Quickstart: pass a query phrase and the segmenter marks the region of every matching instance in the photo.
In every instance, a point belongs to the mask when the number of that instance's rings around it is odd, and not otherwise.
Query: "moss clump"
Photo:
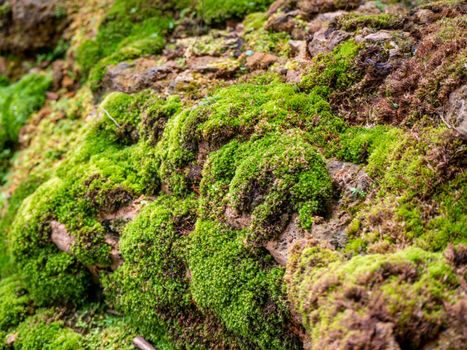
[[[374,180],[374,184],[377,189],[375,198],[368,206],[364,205],[356,215],[365,218],[365,222],[355,240],[349,242],[349,246],[356,244],[370,247],[383,241],[395,244],[414,244],[427,250],[434,251],[442,250],[450,243],[465,243],[467,238],[467,232],[461,224],[466,218],[461,209],[464,204],[465,175],[460,169],[465,148],[457,137],[451,138],[445,129],[424,128],[420,133],[420,138],[396,128],[376,127],[371,129],[349,128],[342,136],[337,153],[345,160],[367,163],[366,171]]]
[[[379,255],[357,256],[346,262],[339,253],[316,247],[307,247],[293,256],[287,267],[287,278],[290,300],[303,319],[303,323],[312,341],[312,347],[325,348],[330,346],[345,347],[351,344],[379,344],[384,347],[399,346],[403,348],[419,348],[436,338],[442,329],[449,326],[449,316],[447,309],[459,300],[460,276],[455,275],[454,268],[440,254],[430,253],[417,248],[411,248],[387,255]],[[380,329],[384,326],[392,331],[380,333],[373,338],[368,335],[368,329]]]
[[[5,173],[9,165],[9,161],[15,149],[20,129],[24,125],[31,114],[42,106],[45,100],[45,92],[50,86],[51,80],[48,76],[36,74],[29,74],[16,83],[5,86],[0,86],[0,184],[4,182]]]
[[[321,53],[313,58],[313,64],[311,70],[301,80],[300,87],[306,91],[318,90],[324,98],[328,98],[332,91],[348,88],[357,78],[358,73],[353,70],[353,62],[357,55],[360,49],[359,45],[352,40],[349,40],[337,46],[331,53]]]
[[[167,184],[170,191],[178,194],[186,192],[193,186],[197,186],[199,179],[193,175],[193,168],[200,165],[193,164],[210,152],[219,148],[233,139],[244,140],[253,136],[258,137],[267,133],[280,132],[293,128],[300,128],[309,131],[310,142],[323,145],[336,138],[345,127],[343,121],[333,115],[325,98],[316,90],[309,94],[299,92],[297,88],[291,85],[282,83],[276,76],[262,76],[248,83],[234,85],[230,87],[217,90],[212,96],[207,97],[194,108],[184,110],[176,115],[168,122],[161,141],[156,148],[161,160],[160,175],[163,182]]]
[[[201,203],[202,211],[206,217],[217,218],[227,205],[240,215],[251,215],[251,234],[247,236],[251,242],[262,243],[273,238],[283,230],[293,212],[299,212],[302,224],[308,223],[310,216],[324,211],[331,196],[331,181],[322,158],[306,140],[300,132],[291,131],[285,134],[271,134],[257,140],[241,143],[234,141],[211,155],[205,167],[201,184]]]
[[[197,0],[197,9],[206,23],[219,23],[233,17],[240,18],[247,14],[252,12],[265,10],[272,2],[272,0],[228,0],[224,1],[214,0]]]
[[[252,13],[246,17],[243,23],[245,28],[244,31],[244,36],[246,43],[246,48],[259,52],[271,52],[280,55],[286,56],[289,51],[289,43],[290,37],[287,33],[281,32],[271,32],[265,29],[265,24],[268,18],[265,13],[257,12],[259,13]]]
[[[355,13],[350,13],[344,15],[337,18],[336,23],[338,28],[348,31],[355,31],[366,27],[379,30],[384,29],[396,29],[401,28],[404,22],[404,17],[398,15],[382,13],[383,14],[374,14],[366,15]]]
[[[139,57],[145,55],[158,53],[164,46],[165,41],[164,37],[168,30],[173,27],[173,21],[168,15],[163,13],[163,9],[172,6],[173,2],[162,2],[158,0],[145,1],[139,0],[117,0],[113,4],[100,26],[96,38],[83,43],[77,50],[77,61],[85,73],[91,72],[89,78],[92,90],[97,90],[102,79],[105,74],[108,65]]]
[[[375,156],[375,150],[377,149],[381,150],[393,141],[396,140],[400,133],[395,129],[384,126],[376,126],[371,128],[357,127],[348,127],[339,137],[338,141],[334,144],[329,146],[325,153],[330,156],[334,156],[345,161],[356,163],[367,163],[369,157],[373,156],[372,161],[376,161]]]
[[[36,349],[53,350],[57,349],[66,350],[75,350],[82,349],[82,336],[71,329],[63,326],[62,322],[57,321],[47,322],[46,320],[49,313],[45,312],[29,318],[17,328],[18,334],[14,344],[15,348],[21,350]]]
[[[211,221],[198,221],[195,230],[189,237],[188,265],[191,273],[191,282],[190,287],[194,301],[203,310],[212,312],[221,319],[226,328],[235,334],[246,339],[256,347],[264,349],[283,349],[298,348],[298,343],[294,336],[285,328],[289,321],[287,308],[283,295],[282,283],[283,271],[272,264],[271,257],[258,252],[253,252],[245,248],[242,242],[245,237],[246,231],[233,230],[224,225]]]
[[[43,184],[24,202],[11,228],[13,254],[23,273],[27,275],[28,286],[34,299],[40,304],[59,301],[79,303],[85,295],[89,287],[89,277],[83,265],[96,266],[102,269],[111,265],[110,246],[106,241],[107,232],[99,214],[113,212],[130,203],[132,199],[144,193],[148,194],[155,193],[159,188],[158,178],[148,167],[154,162],[149,156],[151,151],[144,142],[132,144],[131,132],[121,132],[123,124],[129,130],[138,130],[140,119],[139,108],[147,96],[143,94],[131,98],[124,95],[114,95],[104,102],[106,112],[114,114],[115,118],[102,116],[80,137],[80,147],[70,151],[66,158],[51,176],[50,180]],[[66,226],[68,234],[74,239],[68,253],[60,253],[50,240],[52,219]],[[50,285],[56,285],[51,294],[46,292]]]
[[[0,280],[0,348],[3,349],[5,335],[11,331],[29,315],[32,311],[31,301],[20,281],[19,276],[13,275],[11,276]]]
[[[166,334],[166,328],[170,326],[174,327],[176,318],[183,313],[190,303],[185,265],[183,259],[183,249],[182,238],[185,230],[189,231],[193,221],[193,212],[195,201],[189,199],[181,201],[168,197],[162,197],[152,203],[147,205],[131,223],[126,226],[120,241],[120,248],[124,263],[116,272],[109,277],[106,289],[116,306],[126,314],[134,325],[143,330],[149,338],[155,340]]]

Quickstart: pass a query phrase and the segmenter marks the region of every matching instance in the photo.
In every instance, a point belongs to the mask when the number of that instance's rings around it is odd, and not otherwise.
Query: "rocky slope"
[[[467,54],[467,3],[459,0],[366,1],[314,0],[88,0],[0,0],[0,349],[368,349],[464,349],[467,342],[467,231],[466,224]]]

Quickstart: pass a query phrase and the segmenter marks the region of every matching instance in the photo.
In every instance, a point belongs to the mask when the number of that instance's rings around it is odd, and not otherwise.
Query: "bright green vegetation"
[[[61,322],[46,322],[47,312],[43,314],[39,314],[30,318],[19,326],[17,330],[18,334],[15,343],[15,349],[46,349],[50,350],[54,349],[73,350],[82,349],[82,336],[69,328],[64,327]]]
[[[354,13],[350,13],[339,17],[337,20],[338,27],[344,30],[349,31],[354,31],[359,29],[368,28],[379,29],[377,30],[386,29],[397,29],[402,27],[403,23],[403,17],[398,15],[390,14],[381,14],[363,15]]]
[[[0,85],[0,183],[4,182],[5,173],[9,165],[9,161],[13,154],[18,140],[18,135],[21,128],[26,122],[31,114],[38,109],[44,104],[46,98],[45,93],[50,86],[51,81],[48,76],[36,74],[29,74],[16,83],[4,86]]]
[[[243,23],[245,27],[245,39],[247,48],[259,52],[271,52],[280,55],[286,56],[289,51],[289,43],[290,37],[287,33],[279,32],[271,32],[265,29],[264,26],[268,18],[266,14],[261,12],[251,14],[246,17]]]
[[[40,75],[28,75],[16,84],[0,80],[0,146],[15,151],[20,127],[27,123],[24,146],[10,162],[0,201],[0,348],[4,349],[7,335],[16,335],[15,349],[132,349],[131,338],[140,334],[160,349],[299,349],[306,333],[313,348],[324,349],[359,347],[416,349],[428,346],[457,349],[462,326],[462,277],[466,245],[465,142],[451,130],[439,126],[428,116],[413,117],[407,125],[396,119],[374,125],[355,117],[361,110],[342,111],[361,89],[374,99],[395,98],[395,84],[384,85],[362,59],[372,52],[386,59],[387,47],[370,47],[349,38],[333,50],[316,55],[298,85],[288,84],[280,74],[268,72],[246,75],[218,86],[213,83],[205,97],[163,96],[148,90],[133,94],[114,92],[101,96],[100,82],[110,64],[160,52],[179,15],[184,26],[202,19],[216,25],[267,7],[270,1],[205,1],[201,2],[117,0],[111,4],[95,38],[81,44],[77,58],[90,84],[47,105],[47,111],[28,124],[28,116],[43,104],[50,78]],[[266,14],[252,13],[244,21],[245,50],[270,52],[287,59],[288,34],[265,31]],[[410,87],[433,109],[439,108],[438,95],[463,80],[462,50],[447,64],[441,67],[426,85]],[[400,25],[397,15],[350,15],[339,18],[341,28],[355,32],[362,28],[391,29]],[[327,168],[330,159],[358,164],[372,181],[368,189],[338,188],[354,181],[345,170],[331,178]],[[195,55],[223,55],[224,44],[216,42],[227,31],[211,31],[196,42]],[[453,35],[458,20],[442,19],[443,29],[432,35],[436,45]],[[291,244],[286,267],[273,259],[272,251]],[[350,2],[330,1],[314,7],[342,8]],[[63,235],[70,244],[64,248],[57,243],[57,234]]]
[[[324,97],[328,97],[330,93],[336,90],[344,89],[348,87],[357,80],[357,72],[353,68],[353,62],[360,49],[359,45],[352,40],[349,40],[337,46],[331,53],[321,53],[314,57],[312,67],[309,73],[305,75],[300,85],[302,89],[309,90],[318,90]]]
[[[321,157],[296,129],[288,134],[271,134],[257,140],[244,143],[233,141],[211,155],[205,167],[201,184],[201,205],[205,216],[215,218],[222,214],[224,207],[228,206],[240,214],[251,214],[252,218],[248,239],[255,243],[263,243],[272,239],[283,230],[293,212],[300,212],[302,226],[310,228],[309,221],[312,215],[324,212],[331,195],[331,181]]]
[[[78,62],[85,73],[90,72],[89,81],[94,90],[98,89],[100,82],[105,74],[108,65],[150,54],[154,54],[160,52],[164,46],[165,40],[165,35],[169,29],[173,27],[173,20],[162,12],[160,0],[145,1],[141,0],[117,0],[113,4],[100,26],[96,37],[83,43],[79,48],[77,54]]]
[[[274,1],[270,0],[226,0],[222,1],[218,0],[197,0],[197,9],[204,21],[208,23],[216,22],[218,23],[226,20],[232,17],[240,18],[249,13],[257,11],[264,11]]]
[[[365,338],[365,334],[373,323],[390,322],[393,329],[393,334],[380,336],[379,341],[386,347],[396,340],[403,348],[417,348],[435,336],[449,320],[444,308],[456,302],[456,290],[460,282],[459,277],[454,272],[454,267],[440,254],[427,252],[417,248],[410,248],[393,254],[357,256],[346,262],[338,252],[316,247],[308,247],[293,256],[288,267],[289,297],[303,318],[303,323],[311,337],[313,346],[326,348],[331,345],[341,347],[345,347],[361,338]],[[374,321],[366,319],[371,314],[379,315]],[[431,329],[431,332],[424,332],[425,329]]]
[[[2,345],[4,339],[9,332],[26,318],[33,310],[30,298],[18,278],[18,276],[11,276],[0,280],[0,349],[3,349]]]
[[[200,341],[195,325],[187,324],[179,324],[179,318],[190,317],[196,318],[197,311],[191,301],[189,290],[189,283],[184,257],[184,244],[183,235],[192,230],[196,201],[190,198],[182,201],[171,197],[161,197],[155,201],[145,206],[136,218],[129,224],[125,228],[120,241],[120,250],[125,263],[105,282],[105,288],[109,298],[115,306],[129,317],[131,322],[151,340],[158,343],[169,331],[173,339],[183,344],[190,339]],[[207,342],[210,335],[204,334]],[[197,315],[202,321],[201,315]]]
[[[210,221],[198,221],[195,229],[190,235],[190,242],[188,256],[188,266],[191,273],[191,289],[194,301],[203,309],[211,311],[220,318],[228,330],[247,339],[256,347],[264,349],[289,349],[299,347],[295,339],[286,329],[288,314],[283,294],[282,282],[283,270],[274,266],[272,257],[246,249],[242,241],[245,237],[246,232],[232,229],[222,224]]]
[[[11,230],[13,253],[17,263],[26,275],[33,297],[39,304],[57,301],[80,303],[89,287],[89,275],[81,264],[105,267],[112,263],[109,257],[110,247],[105,242],[105,230],[98,216],[99,212],[112,212],[143,193],[150,194],[158,190],[159,183],[157,177],[143,164],[150,164],[151,160],[146,149],[146,143],[132,144],[131,134],[137,126],[140,114],[134,112],[147,97],[144,93],[134,98],[124,95],[112,95],[102,103],[102,107],[105,111],[89,130],[82,135],[80,147],[67,155],[67,159],[57,169],[54,175],[23,202],[13,223]],[[73,256],[58,251],[50,241],[50,219],[63,223],[74,240],[72,247]],[[63,287],[54,288],[49,292],[52,285]],[[127,136],[122,142],[123,135]]]

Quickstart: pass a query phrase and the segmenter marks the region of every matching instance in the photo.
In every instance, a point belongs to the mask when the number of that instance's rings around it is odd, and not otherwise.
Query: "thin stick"
[[[119,128],[121,128],[121,127],[118,123],[110,114],[104,107],[100,106],[100,107],[104,112],[107,117]]]
[[[133,339],[133,345],[139,349],[142,350],[156,350],[156,348],[154,347],[142,337],[140,336],[138,336]]]

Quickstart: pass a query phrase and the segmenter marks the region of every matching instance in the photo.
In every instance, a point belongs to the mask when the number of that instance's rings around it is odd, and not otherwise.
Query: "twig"
[[[118,123],[110,114],[104,107],[100,106],[100,107],[104,112],[107,117],[119,128],[121,128],[121,127]]]
[[[156,350],[156,348],[154,347],[141,336],[138,336],[133,339],[133,345],[139,349],[142,350]]]

